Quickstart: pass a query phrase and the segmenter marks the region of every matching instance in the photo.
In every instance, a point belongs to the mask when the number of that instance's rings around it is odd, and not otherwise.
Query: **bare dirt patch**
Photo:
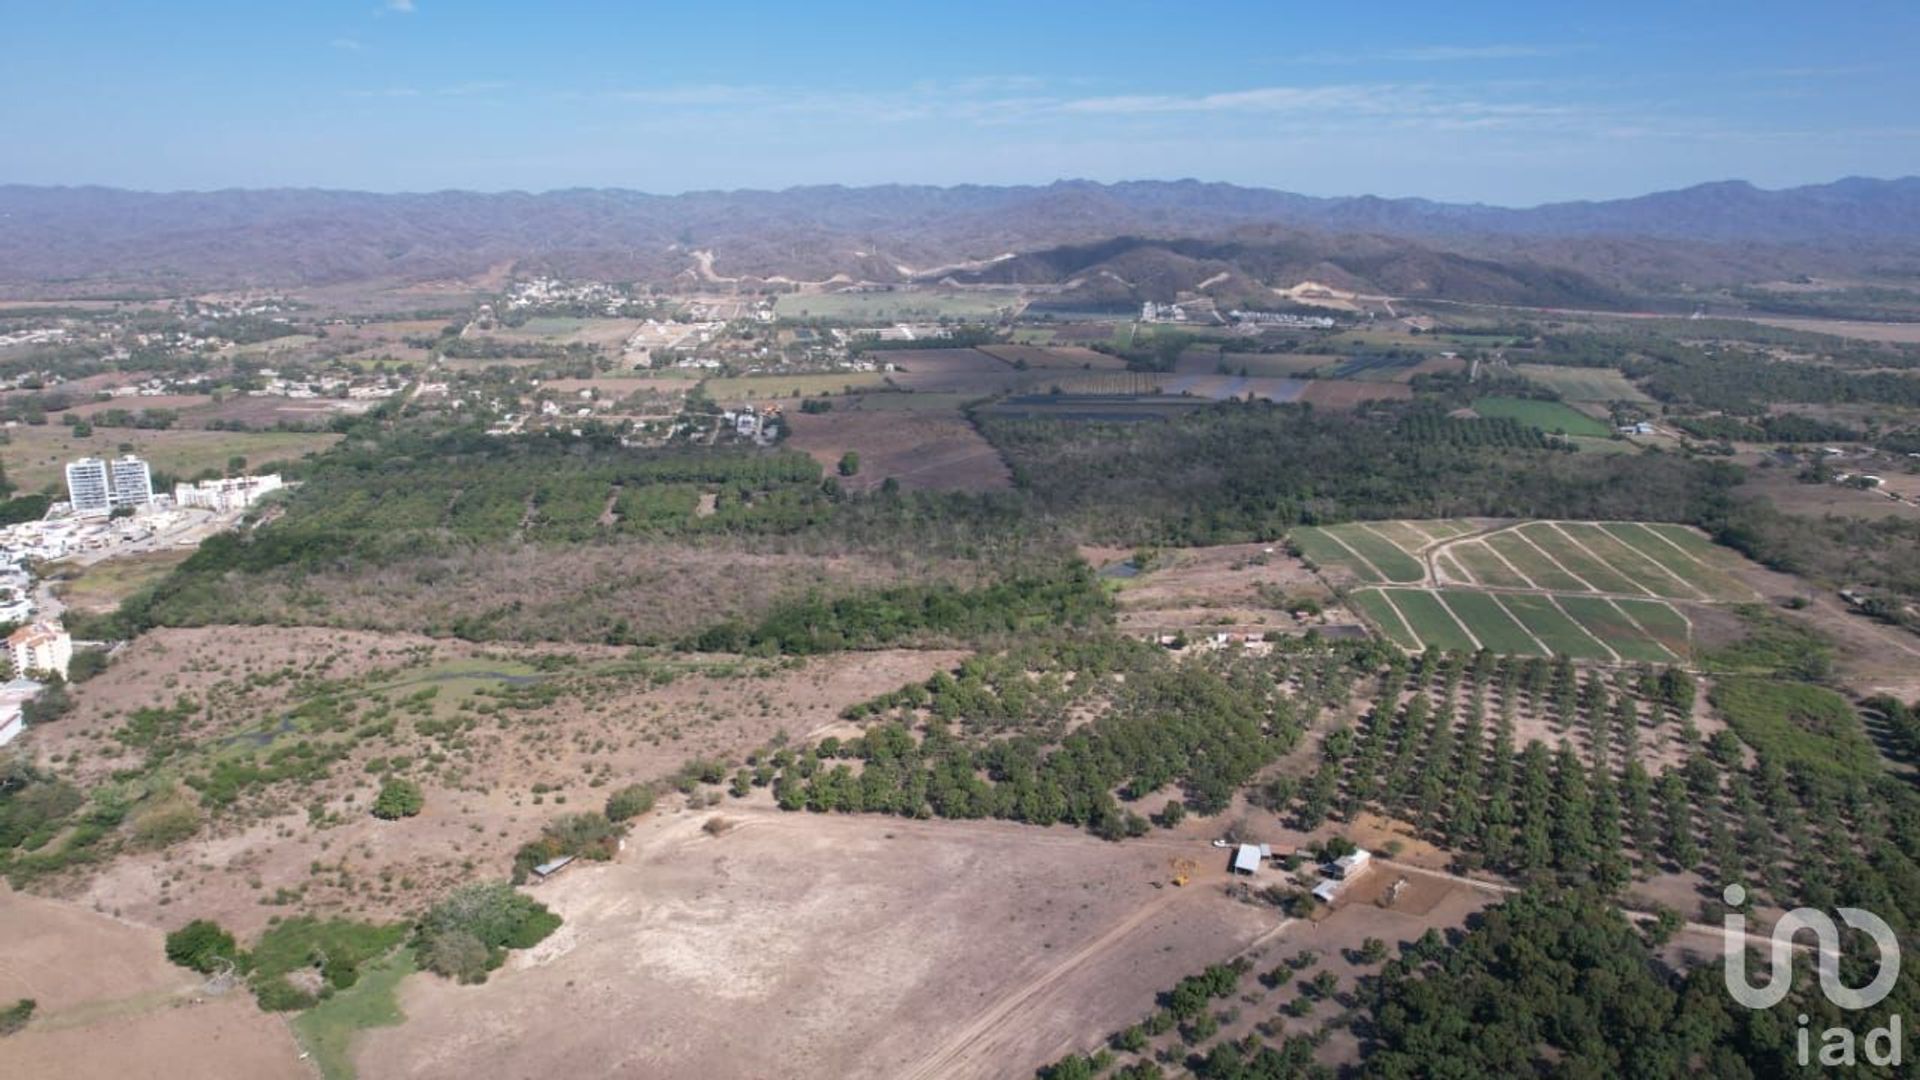
[[[860,470],[853,478],[840,478],[843,485],[860,491],[875,488],[891,477],[908,489],[981,492],[1011,488],[1011,474],[997,450],[963,417],[955,413],[838,411],[820,414],[792,413],[787,419],[792,428],[790,445],[811,455],[831,473],[848,450],[859,454]]]
[[[618,863],[559,878],[538,895],[568,919],[555,938],[476,989],[416,978],[403,987],[404,1026],[372,1032],[357,1056],[363,1077],[641,1073],[651,1076],[974,1077],[1021,1075],[1138,1018],[1178,976],[1231,956],[1279,921],[1275,911],[1228,900],[1214,859],[1186,889],[1163,886],[1169,849],[1195,851],[1195,844],[1105,843],[1077,832],[994,823],[919,823],[879,817],[827,817],[729,810],[738,825],[717,838],[702,832],[703,814],[644,821]]]
[[[166,962],[161,931],[118,921],[59,902],[17,894],[0,883],[0,1002],[33,997],[39,1006],[25,1031],[0,1039],[0,1075],[115,1080],[134,1076],[307,1077],[291,1035],[280,1019],[260,1012],[244,989],[213,997],[205,993],[201,978]]]

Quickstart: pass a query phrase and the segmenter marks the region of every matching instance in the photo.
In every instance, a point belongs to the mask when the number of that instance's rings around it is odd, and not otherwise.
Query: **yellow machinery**
[[[1174,874],[1170,881],[1176,886],[1183,886],[1188,883],[1197,865],[1194,860],[1187,858],[1176,858],[1169,861]]]

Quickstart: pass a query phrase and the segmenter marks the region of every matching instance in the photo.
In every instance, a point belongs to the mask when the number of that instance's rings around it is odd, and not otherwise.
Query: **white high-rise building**
[[[71,506],[75,513],[104,513],[111,509],[111,497],[106,463],[96,458],[83,458],[66,464],[66,476]]]
[[[130,454],[109,462],[94,458],[82,458],[66,465],[69,498],[73,511],[80,514],[104,513],[124,507],[143,508],[153,503],[150,466],[143,460]]]
[[[116,509],[123,507],[143,508],[151,505],[153,501],[150,466],[143,460],[130,454],[110,463],[111,505]]]

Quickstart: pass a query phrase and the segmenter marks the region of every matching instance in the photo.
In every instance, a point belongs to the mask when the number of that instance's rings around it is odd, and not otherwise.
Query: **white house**
[[[1342,880],[1350,880],[1358,876],[1368,868],[1372,857],[1370,852],[1365,849],[1357,849],[1352,853],[1335,860],[1332,866],[1334,876]]]
[[[42,684],[25,678],[16,678],[4,684],[0,684],[0,747],[8,744],[24,730],[23,708],[25,703],[37,696],[44,688]]]

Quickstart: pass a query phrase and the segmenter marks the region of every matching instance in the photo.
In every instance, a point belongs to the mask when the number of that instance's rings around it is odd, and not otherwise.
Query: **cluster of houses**
[[[249,395],[281,397],[304,400],[324,398],[354,400],[377,400],[392,397],[404,389],[408,380],[400,375],[378,374],[354,376],[328,375],[299,378],[286,378],[278,370],[262,368],[258,373],[262,383],[259,389],[247,391]]]
[[[558,306],[593,306],[610,316],[621,315],[630,304],[642,303],[614,285],[596,281],[569,282],[547,276],[511,283],[502,302],[509,311]]]
[[[278,473],[260,476],[243,476],[209,480],[194,484],[180,483],[175,486],[173,500],[175,506],[182,509],[205,509],[217,512],[242,511],[268,494],[282,489],[284,485]]]
[[[1356,848],[1349,853],[1321,866],[1322,878],[1311,890],[1313,896],[1322,903],[1332,903],[1356,880],[1361,877],[1372,867],[1373,857],[1371,852],[1362,848]],[[1275,858],[1270,846],[1265,844],[1240,843],[1235,847],[1230,866],[1232,873],[1249,876],[1256,875]]]
[[[781,408],[773,403],[757,407],[749,403],[735,408],[723,410],[720,415],[721,423],[725,426],[731,427],[735,434],[744,438],[752,438],[762,443],[769,443],[778,437],[781,414]]]
[[[1333,330],[1337,325],[1336,319],[1327,316],[1305,315],[1287,312],[1249,311],[1234,309],[1227,314],[1235,323],[1293,329]]]

